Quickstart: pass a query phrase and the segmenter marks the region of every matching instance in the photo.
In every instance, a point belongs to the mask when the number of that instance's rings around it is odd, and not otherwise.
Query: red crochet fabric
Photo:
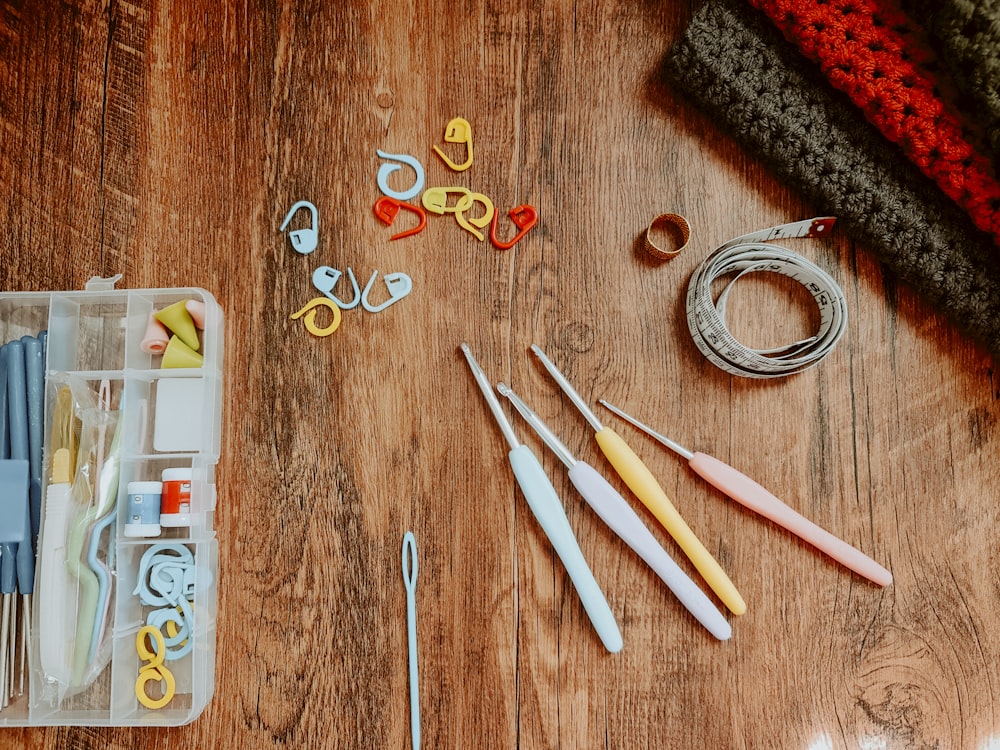
[[[945,193],[969,213],[977,227],[990,233],[1000,245],[1000,188],[988,159],[979,154],[963,131],[962,122],[945,105],[936,90],[937,81],[925,65],[933,55],[922,42],[922,34],[893,0],[749,0],[750,4],[764,11],[789,40],[796,44],[804,55],[817,62],[834,87],[844,91],[886,137],[900,145],[909,158],[927,175],[936,181]]]

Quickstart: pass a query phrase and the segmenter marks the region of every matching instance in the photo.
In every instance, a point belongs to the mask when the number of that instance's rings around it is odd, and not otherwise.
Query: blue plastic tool
[[[32,536],[32,549],[37,552],[37,539],[40,527],[42,488],[42,451],[44,439],[44,411],[45,359],[44,344],[40,337],[25,336],[20,339],[24,346],[25,378],[25,385],[27,400],[27,422],[30,471],[30,512]]]
[[[88,565],[97,577],[98,581],[98,588],[94,627],[92,631],[87,663],[92,664],[96,657],[98,647],[106,629],[110,600],[111,573],[108,564],[101,560],[98,555],[102,536],[105,530],[114,525],[117,518],[117,508],[113,509],[94,524],[91,531],[87,554]],[[108,549],[106,554],[110,560],[114,553],[114,533],[108,543]]]
[[[11,676],[13,668],[12,632],[16,632],[16,604],[11,597],[18,589],[24,597],[24,610],[30,613],[30,601],[34,580],[34,555],[31,543],[31,522],[29,510],[30,465],[29,460],[28,416],[25,376],[24,345],[19,340],[5,344],[0,351],[5,369],[5,381],[6,421],[10,460],[27,468],[22,485],[20,477],[21,468],[13,467],[11,481],[0,484],[0,497],[4,498],[0,516],[4,516],[5,528],[0,530],[0,590],[3,595],[3,612],[0,621],[0,673],[4,704],[11,693]]]
[[[303,200],[295,203],[288,212],[279,230],[283,232],[299,209],[304,208],[310,212],[311,222],[309,227],[296,230],[289,232],[289,238],[294,250],[303,255],[312,253],[316,248],[318,244],[319,221],[318,212],[314,204],[308,201]]]
[[[386,163],[381,165],[377,174],[377,183],[380,190],[383,194],[401,201],[407,201],[419,195],[424,185],[424,171],[420,162],[415,158],[406,154],[393,154],[377,150],[377,155],[383,159],[396,161],[401,163]],[[409,166],[415,171],[415,182],[410,188],[404,191],[396,191],[391,189],[388,184],[390,175],[403,169],[403,163]]]
[[[377,270],[372,274],[361,295],[361,303],[364,309],[370,312],[380,312],[409,294],[412,290],[412,280],[408,275],[402,272],[393,272],[384,275],[384,282],[390,296],[388,300],[378,304],[368,303],[368,296],[378,276]]]
[[[19,692],[23,692],[25,667],[31,647],[31,611],[41,514],[42,490],[42,451],[44,439],[45,350],[42,331],[39,337],[23,336],[20,341],[23,345],[24,369],[25,378],[24,393],[26,400],[26,435],[28,447],[29,473],[28,504],[30,527],[30,544],[22,544],[18,552],[18,589],[22,596],[22,622],[20,634],[20,657]]]
[[[402,571],[407,598],[407,629],[411,736],[412,750],[420,750],[420,716],[417,648],[416,609],[415,596],[418,568],[417,550],[415,537],[412,531],[408,531],[404,534],[402,546]]]
[[[114,435],[106,456],[97,463],[99,467],[96,480],[96,502],[76,518],[70,530],[66,550],[66,565],[71,576],[77,580],[79,594],[71,679],[71,686],[78,687],[84,685],[87,674],[93,630],[98,625],[100,613],[98,607],[101,586],[97,571],[82,563],[84,552],[90,548],[85,535],[93,530],[93,525],[115,509],[120,471],[120,456],[123,419],[117,418]],[[99,400],[103,410],[110,410],[110,385],[107,380],[101,382]],[[98,440],[103,445],[103,434]]]
[[[361,303],[361,291],[351,267],[347,267],[347,276],[353,288],[353,300],[348,303],[333,295],[333,291],[342,275],[340,270],[325,265],[319,267],[313,272],[312,281],[315,288],[331,300],[342,310],[349,310]]]
[[[25,358],[25,344],[21,341],[8,342],[7,381],[8,415],[10,434],[11,458],[29,461],[29,483],[31,478],[29,428]],[[21,595],[30,595],[33,589],[34,575],[34,550],[30,544],[19,544],[16,554],[17,566],[17,585]],[[24,505],[26,511],[29,507],[30,483],[28,492],[21,496],[10,496],[12,502],[18,502]],[[30,542],[32,537],[30,513],[25,513],[25,530],[23,538]]]

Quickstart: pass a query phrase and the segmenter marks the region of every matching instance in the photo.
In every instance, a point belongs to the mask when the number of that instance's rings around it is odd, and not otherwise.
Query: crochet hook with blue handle
[[[7,706],[8,694],[7,688],[8,648],[11,598],[16,589],[16,567],[15,560],[18,547],[17,540],[23,540],[23,529],[19,521],[0,535],[0,597],[2,597],[2,614],[0,614],[0,708]],[[5,464],[11,460],[9,434],[8,403],[7,390],[9,345],[5,344],[0,347],[0,457]],[[0,512],[4,518],[17,505],[10,502],[11,498],[6,496],[0,503]]]
[[[23,336],[20,340],[24,347],[24,392],[26,399],[26,422],[22,437],[27,440],[29,467],[29,493],[30,543],[18,551],[18,588],[23,600],[20,646],[19,694],[23,693],[26,667],[31,646],[31,613],[41,513],[45,373],[45,331],[37,337]]]
[[[609,605],[581,551],[557,494],[537,459],[526,445],[521,444],[493,392],[492,385],[464,342],[461,347],[479,387],[511,448],[508,457],[516,479],[528,504],[556,551],[577,591],[586,612],[606,649],[615,654],[623,647],[622,636]]]

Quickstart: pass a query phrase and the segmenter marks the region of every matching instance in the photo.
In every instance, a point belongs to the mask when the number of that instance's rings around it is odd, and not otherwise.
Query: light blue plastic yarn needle
[[[98,556],[99,549],[103,532],[117,520],[117,509],[115,508],[94,524],[90,533],[90,541],[87,556],[88,565],[97,577],[98,583],[98,589],[94,623],[88,655],[87,664],[92,664],[95,660],[99,643],[104,633],[110,599],[109,595],[110,591],[111,577],[108,567]],[[109,547],[108,555],[111,555],[110,546],[115,543],[113,538],[109,540]]]
[[[413,531],[408,531],[404,534],[402,548],[402,572],[407,594],[407,621],[408,643],[409,685],[411,728],[412,749],[418,750],[420,746],[420,720],[416,617],[415,593],[418,569],[416,543]]]
[[[119,417],[108,454],[98,474],[97,505],[91,507],[77,519],[70,532],[67,545],[67,567],[71,575],[77,579],[79,588],[79,598],[71,684],[75,687],[82,686],[88,661],[93,628],[96,616],[100,583],[97,573],[88,566],[82,564],[85,536],[93,521],[103,518],[113,507],[117,497],[120,466],[119,460],[123,420]]]

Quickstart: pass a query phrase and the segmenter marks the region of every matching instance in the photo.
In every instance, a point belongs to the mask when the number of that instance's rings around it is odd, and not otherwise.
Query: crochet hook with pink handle
[[[710,483],[736,501],[785,528],[851,570],[881,586],[892,584],[892,574],[884,567],[863,553],[801,515],[756,482],[727,464],[707,454],[691,451],[658,433],[621,410],[602,399],[600,403],[614,413],[632,424],[687,460],[692,469]]]

